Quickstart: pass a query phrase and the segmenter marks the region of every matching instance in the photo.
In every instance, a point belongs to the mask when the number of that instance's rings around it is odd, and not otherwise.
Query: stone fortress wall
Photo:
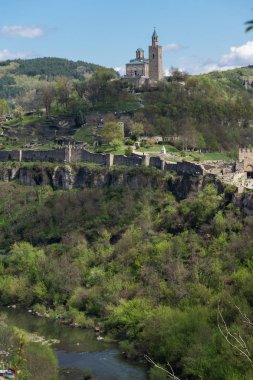
[[[253,148],[240,148],[239,151],[239,160],[240,162],[246,159],[252,159],[253,161]]]
[[[168,163],[163,159],[159,157],[151,157],[147,155],[136,155],[131,156],[107,154],[92,153],[85,149],[69,145],[65,147],[53,150],[24,150],[4,151],[0,151],[0,162],[14,161],[19,162],[41,162],[64,163],[92,163],[110,167],[114,165],[136,167],[143,166],[168,171],[174,171],[178,173],[187,174],[195,176],[203,175],[204,169],[202,165],[189,162]]]
[[[20,161],[27,162],[37,162],[35,161],[44,162],[64,162],[66,154],[65,149],[56,149],[52,151],[48,150],[38,151],[40,150],[21,150],[20,153],[20,157],[21,157]],[[1,160],[1,156],[0,154],[0,158]]]
[[[248,173],[252,173],[253,171],[253,149],[251,148],[242,148],[240,149],[239,150],[239,163],[242,163],[243,167],[243,171]]]

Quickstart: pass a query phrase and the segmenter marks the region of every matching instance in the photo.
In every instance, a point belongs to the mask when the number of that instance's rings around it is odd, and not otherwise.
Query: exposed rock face
[[[195,194],[201,189],[203,182],[203,177],[199,177],[191,176],[188,174],[184,174],[182,175],[178,175],[174,177],[169,178],[168,183],[168,190],[172,192],[175,196],[177,200],[181,200],[186,198],[191,195]]]
[[[236,208],[240,208],[246,216],[247,215],[253,214],[253,193],[245,193],[243,194],[236,194],[233,199],[233,203]]]
[[[23,164],[12,163],[8,164],[0,164],[0,181],[10,182],[14,180],[23,185],[36,186],[45,185],[49,185],[54,189],[69,190],[74,188],[111,187],[129,187],[138,191],[151,190],[163,190],[171,191],[178,201],[190,197],[194,197],[207,183],[213,183],[216,187],[218,192],[222,193],[226,192],[226,184],[221,181],[216,175],[208,173],[198,176],[187,173],[178,174],[174,172],[167,172],[159,170],[142,167],[135,168],[129,167],[125,167],[109,168],[102,166],[67,165],[67,164],[58,165],[54,164]],[[243,211],[245,215],[253,214],[253,193],[246,193],[240,194],[232,192],[230,194],[226,194],[227,200]]]
[[[52,177],[52,187],[56,189],[60,189],[67,190],[72,189],[75,179],[72,171],[70,166],[66,165],[64,166],[60,166],[55,168]]]
[[[144,168],[110,168],[99,166],[94,167],[75,165],[55,165],[51,164],[45,165],[35,164],[31,165],[17,164],[12,163],[8,166],[4,165],[0,166],[0,181],[10,181],[15,180],[24,185],[34,186],[45,185],[49,185],[54,189],[69,190],[73,188],[111,187],[127,186],[140,191],[148,189],[166,189],[170,191],[175,195],[177,199],[183,199],[194,193],[198,192],[202,185],[203,179],[202,175],[198,177],[185,174],[178,176],[173,174],[168,176],[168,173],[162,172],[160,170]]]

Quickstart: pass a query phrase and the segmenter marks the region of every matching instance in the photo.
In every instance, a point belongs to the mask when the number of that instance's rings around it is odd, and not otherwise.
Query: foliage
[[[15,369],[18,373],[18,377],[20,380],[35,379],[39,380],[42,379],[57,380],[58,378],[57,360],[54,351],[47,346],[39,343],[26,342],[26,332],[18,329],[8,324],[8,320],[6,319],[4,314],[1,314],[0,319],[0,342],[2,350],[8,352],[9,354],[5,360],[4,358],[5,363],[2,362],[4,368],[9,367]]]
[[[119,123],[117,122],[106,122],[101,132],[102,141],[106,144],[113,143],[111,142],[116,141],[120,142],[115,145],[119,145],[121,141],[122,143],[123,137],[123,129]]]
[[[61,58],[47,57],[46,58],[24,59],[26,60],[19,59],[10,61],[10,60],[5,61],[0,64],[0,66],[7,66],[11,63],[16,63],[18,64],[15,70],[11,72],[20,75],[36,76],[36,75],[53,77],[62,75],[64,76],[77,78],[80,77],[81,73],[88,73],[93,72],[99,68],[100,66],[85,62],[81,61],[76,62]]]
[[[8,111],[8,104],[6,100],[2,99],[0,99],[0,116],[1,116]]]
[[[27,371],[29,375],[29,378],[39,380],[44,380],[45,378],[51,380],[58,380],[57,360],[55,354],[52,349],[45,345],[34,343],[30,343],[25,346],[25,350],[24,355],[26,360],[27,366]]]
[[[219,73],[216,72],[204,75],[186,77],[184,86],[176,82],[162,83],[156,91],[149,91],[144,94],[144,108],[138,111],[138,119],[144,123],[146,134],[159,134],[168,136],[179,135],[179,143],[182,147],[203,149],[202,148],[206,147],[210,150],[215,150],[222,149],[229,150],[236,146],[245,144],[245,138],[252,140],[252,132],[249,127],[252,116],[252,108],[251,89],[246,89],[243,84],[244,79],[250,78],[252,68],[242,68]]]
[[[157,88],[143,87],[141,95],[128,92],[127,83],[119,79],[117,73],[113,70],[82,62],[76,62],[55,58],[39,58],[28,60],[7,61],[0,64],[0,69],[5,70],[0,80],[0,98],[9,99],[14,96],[15,102],[9,101],[9,109],[22,107],[24,112],[35,112],[40,113],[46,110],[46,115],[69,116],[74,117],[77,127],[83,127],[86,121],[86,117],[92,112],[99,112],[100,118],[105,116],[100,113],[113,112],[118,119],[124,121],[126,134],[134,139],[141,135],[170,137],[177,147],[184,150],[233,151],[240,146],[252,144],[253,134],[251,126],[253,117],[252,96],[252,86],[246,88],[243,83],[247,81],[251,82],[253,75],[252,67],[243,68],[194,76],[190,76],[173,69],[173,74],[168,81],[161,82]],[[97,131],[93,131],[92,137],[87,136],[87,142],[92,144],[96,138]],[[96,125],[91,124],[86,127],[96,129]]]
[[[252,353],[253,351],[251,328],[242,322],[237,306],[252,320],[253,289],[252,274],[252,233],[253,219],[251,215],[246,216],[230,202],[233,189],[227,189],[224,194],[218,194],[214,186],[209,185],[188,199],[178,200],[159,181],[159,186],[142,190],[114,185],[110,188],[63,191],[22,186],[13,183],[0,183],[0,247],[3,254],[0,258],[0,303],[4,305],[13,304],[21,305],[80,326],[93,327],[95,321],[103,324],[107,333],[121,341],[122,350],[134,358],[146,354],[165,369],[169,361],[178,377],[183,380],[204,378],[213,380],[248,379],[253,377],[253,367],[229,345],[220,333],[217,326],[217,304],[221,305],[224,318],[230,331],[240,333]],[[160,378],[156,368],[150,374],[152,379]],[[37,357],[37,348],[31,346],[29,350]],[[42,358],[35,363],[43,363],[44,352]],[[130,183],[132,172],[127,172]],[[158,181],[154,174],[152,182]],[[140,176],[139,183],[145,177]]]

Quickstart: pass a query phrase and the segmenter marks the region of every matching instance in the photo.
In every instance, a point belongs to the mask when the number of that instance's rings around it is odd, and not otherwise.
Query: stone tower
[[[149,77],[151,81],[160,81],[163,77],[162,55],[162,47],[158,45],[158,36],[155,29],[154,30],[152,37],[152,46],[149,46]]]
[[[144,50],[140,48],[139,47],[136,51],[136,59],[140,61],[143,60],[144,60]]]

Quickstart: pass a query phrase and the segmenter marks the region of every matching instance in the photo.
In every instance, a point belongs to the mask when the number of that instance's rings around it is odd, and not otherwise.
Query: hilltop
[[[181,74],[175,69],[171,77],[166,78],[155,87],[145,86],[138,88],[133,86],[131,80],[122,80],[114,70],[81,61],[74,62],[59,58],[39,58],[35,59],[7,61],[0,63],[0,116],[9,114],[8,120],[3,123],[2,148],[8,149],[19,144],[23,145],[37,140],[40,144],[57,143],[60,138],[82,142],[92,149],[96,146],[102,151],[121,147],[121,153],[137,140],[144,141],[141,146],[148,150],[154,145],[156,135],[175,149],[184,150],[200,150],[206,152],[229,152],[234,158],[239,146],[252,146],[253,138],[253,89],[251,85],[253,77],[253,66],[221,72],[214,72],[202,75],[193,75]],[[123,141],[114,136],[104,144],[101,132],[107,122],[118,123],[123,122],[125,134],[124,146]],[[109,144],[117,140],[117,144]]]
[[[217,71],[211,72],[207,74],[200,75],[197,77],[202,77],[207,78],[213,81],[220,89],[223,93],[231,96],[236,95],[240,95],[242,96],[249,93],[253,92],[251,85],[253,78],[253,66],[250,66],[238,68],[233,69],[224,71]],[[247,87],[247,81],[249,84]]]
[[[66,77],[70,79],[82,79],[90,76],[97,70],[105,68],[99,65],[82,61],[73,61],[62,58],[50,57],[42,57],[44,58],[24,59],[8,60],[0,62],[0,98],[11,98],[21,94],[31,88],[33,82],[35,86],[39,82],[49,82],[54,81],[56,77]],[[116,72],[113,73],[117,76]]]
[[[32,76],[36,76],[38,75],[50,77],[61,76],[65,76],[73,78],[79,78],[83,74],[92,74],[96,70],[103,67],[102,66],[82,61],[76,61],[76,62],[62,58],[50,57],[42,57],[44,58],[25,59],[9,60],[0,62],[0,67],[4,68],[5,74],[23,75]]]

